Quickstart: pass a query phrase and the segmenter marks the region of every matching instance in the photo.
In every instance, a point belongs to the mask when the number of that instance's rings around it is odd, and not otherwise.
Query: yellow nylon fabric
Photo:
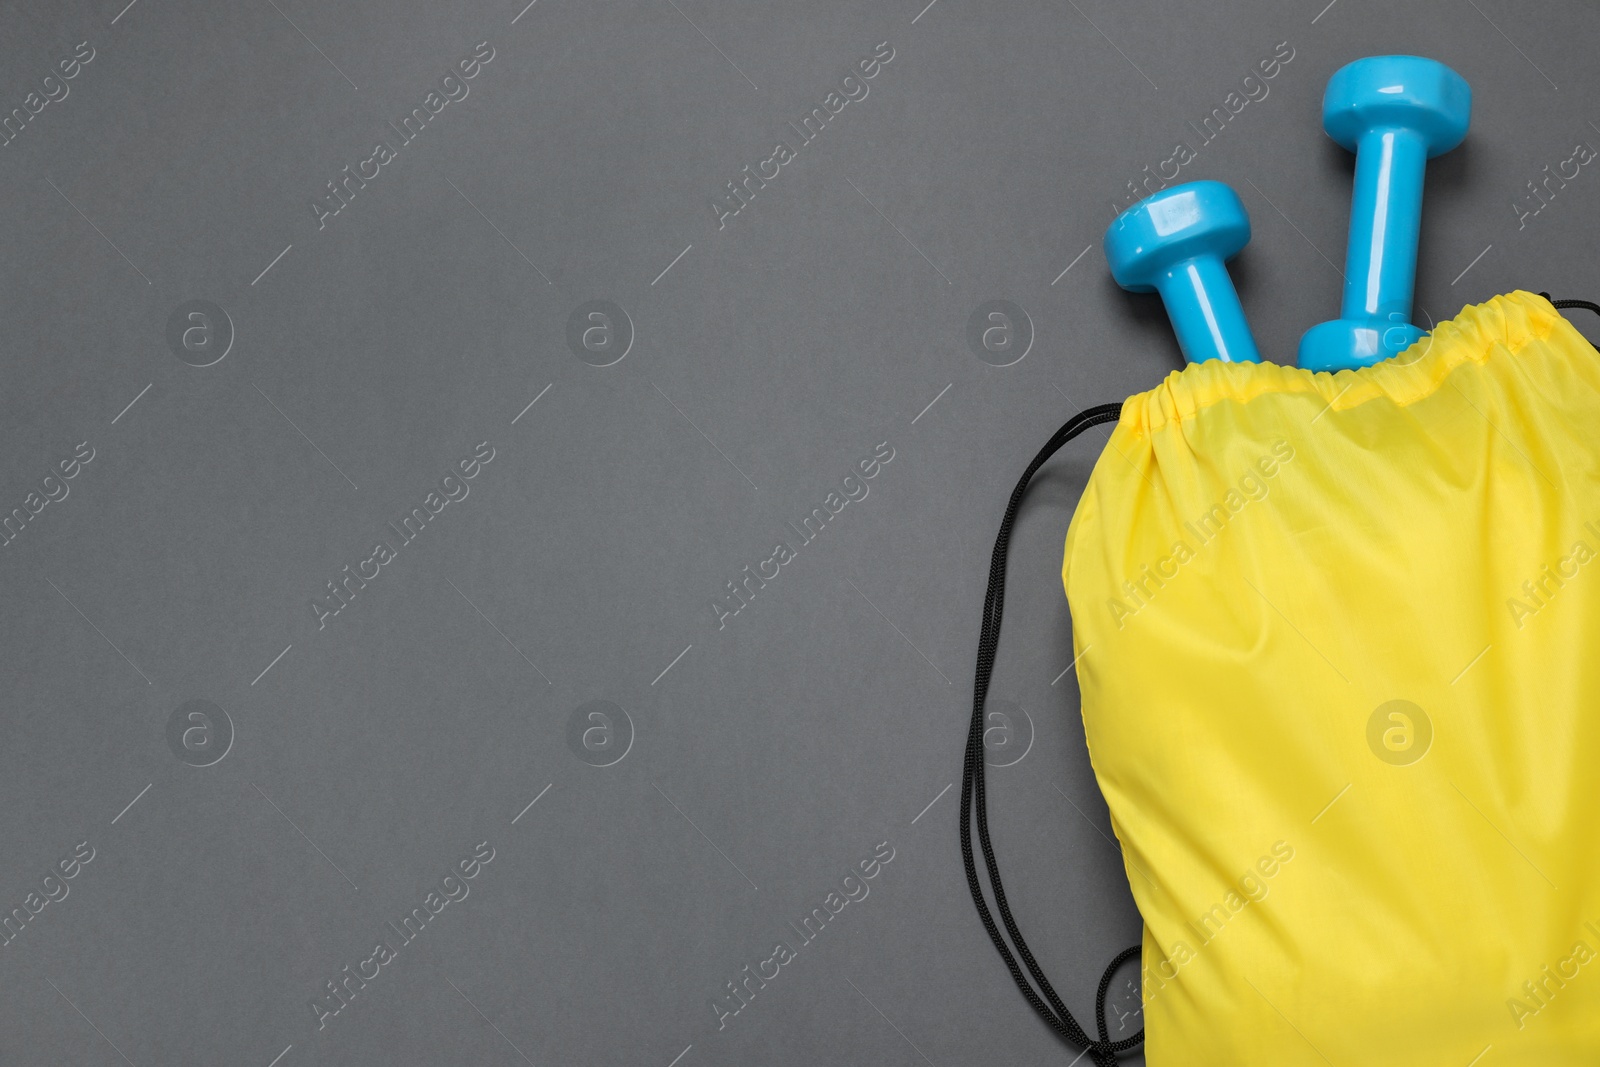
[[[1127,402],[1070,524],[1064,563],[1087,740],[1142,917],[1147,1061],[1154,1067],[1600,1065],[1600,354],[1542,297],[1518,291],[1467,309],[1396,359],[1354,372],[1314,373],[1272,364],[1195,363]]]

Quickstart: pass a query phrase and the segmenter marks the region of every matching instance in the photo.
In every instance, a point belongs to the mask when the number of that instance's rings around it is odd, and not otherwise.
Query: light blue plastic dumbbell
[[[1466,136],[1471,116],[1471,86],[1458,74],[1438,61],[1412,56],[1381,56],[1362,59],[1343,67],[1330,78],[1323,102],[1323,124],[1330,137],[1357,155],[1341,317],[1312,328],[1301,339],[1298,364],[1310,370],[1333,371],[1370,365],[1395,356],[1426,334],[1411,322],[1426,161],[1458,146]]]
[[[1130,292],[1160,292],[1184,356],[1190,362],[1218,359],[1230,362],[1260,362],[1261,358],[1225,264],[1251,240],[1250,221],[1242,203],[1231,187],[1215,181],[1200,181],[1168,188],[1128,208],[1110,224],[1102,244],[1115,281]]]

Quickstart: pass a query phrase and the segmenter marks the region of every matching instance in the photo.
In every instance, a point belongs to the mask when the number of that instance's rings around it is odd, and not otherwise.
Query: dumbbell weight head
[[[1238,253],[1251,239],[1250,219],[1233,189],[1216,181],[1199,181],[1168,188],[1128,208],[1111,223],[1102,243],[1113,277],[1123,288],[1136,292],[1160,292],[1186,358],[1192,363],[1215,358],[1232,362],[1260,362],[1260,357],[1224,262]]]
[[[1419,135],[1427,146],[1427,158],[1433,158],[1460,146],[1468,131],[1471,112],[1471,88],[1464,78],[1445,65],[1429,58],[1402,55],[1368,57],[1348,64],[1333,75],[1326,88],[1323,106],[1323,125],[1328,135],[1347,150],[1357,152],[1363,133],[1387,127],[1408,129]]]

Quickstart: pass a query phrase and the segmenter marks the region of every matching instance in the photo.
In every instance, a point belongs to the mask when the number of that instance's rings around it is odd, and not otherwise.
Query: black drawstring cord
[[[1600,304],[1590,301],[1573,299],[1555,300],[1551,298],[1549,293],[1542,292],[1538,295],[1543,297],[1559,310],[1570,308],[1582,308],[1600,315]],[[1600,351],[1600,344],[1591,341],[1591,345]]]
[[[1118,967],[1141,951],[1137,944],[1117,954],[1102,976],[1096,998],[1097,1041],[1089,1036],[1071,1014],[1037,964],[1011,914],[990,839],[987,814],[983,744],[985,703],[993,671],[1004,605],[1004,582],[1012,529],[1025,492],[1037,471],[1066,443],[1093,426],[1118,420],[1121,404],[1106,404],[1082,411],[1060,428],[1030,463],[1012,493],[995,541],[978,648],[973,716],[966,749],[961,796],[960,842],[970,891],[983,924],[1025,998],[1054,1031],[1070,1043],[1088,1051],[1096,1067],[1115,1067],[1118,1054],[1135,1048],[1143,1042],[1143,1029],[1129,1038],[1111,1042],[1105,1016],[1106,998]],[[979,838],[997,910],[1014,946],[1043,997],[1030,984],[998,929],[986,903],[974,860],[970,829],[975,811]]]

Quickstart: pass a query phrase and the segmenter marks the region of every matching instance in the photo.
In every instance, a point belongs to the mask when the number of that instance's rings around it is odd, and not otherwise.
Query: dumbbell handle
[[[1162,298],[1185,358],[1190,362],[1219,359],[1225,362],[1260,362],[1261,358],[1230,276],[1223,262],[1215,256],[1200,256],[1175,263],[1154,280]]]
[[[1414,131],[1389,127],[1366,131],[1358,143],[1342,311],[1342,318],[1408,322],[1412,312],[1427,152],[1425,140]]]

